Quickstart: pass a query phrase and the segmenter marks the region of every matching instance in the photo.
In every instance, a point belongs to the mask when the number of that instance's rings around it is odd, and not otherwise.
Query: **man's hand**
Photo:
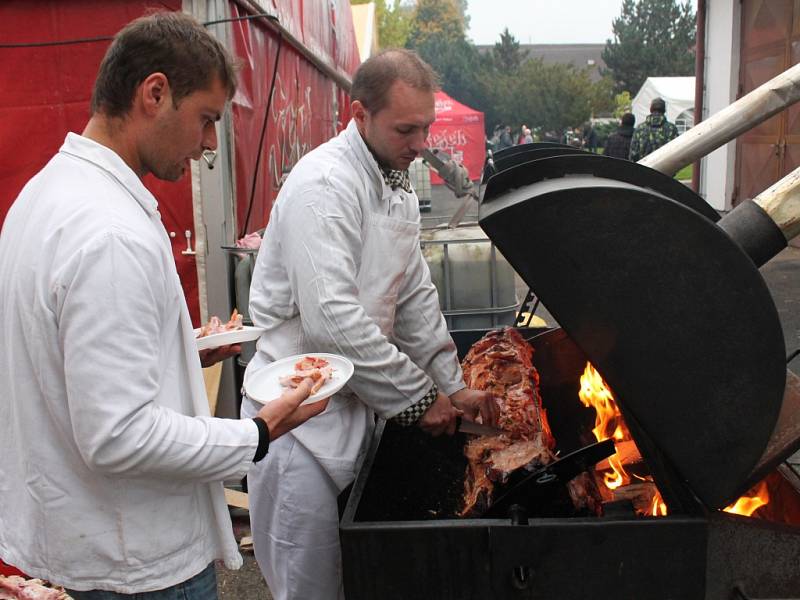
[[[241,352],[241,345],[237,344],[231,344],[203,350],[199,351],[200,360],[203,368],[209,367],[216,363],[238,354]]]
[[[308,378],[296,388],[286,391],[278,398],[267,403],[259,411],[257,416],[265,420],[270,434],[270,442],[292,429],[325,410],[329,399],[325,399],[303,406],[299,406],[310,394],[312,384]]]
[[[457,417],[461,415],[462,411],[453,406],[449,397],[439,391],[437,398],[434,402],[426,411],[419,420],[417,424],[424,431],[435,437],[444,433],[451,435],[455,434]]]
[[[499,409],[496,400],[492,394],[488,392],[464,388],[450,395],[450,399],[453,405],[464,413],[466,419],[475,421],[479,414],[481,417],[481,422],[486,425],[495,426],[499,415]]]

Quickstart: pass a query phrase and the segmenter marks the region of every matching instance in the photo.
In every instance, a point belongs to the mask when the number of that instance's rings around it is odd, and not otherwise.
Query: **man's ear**
[[[367,115],[367,110],[364,106],[359,100],[356,100],[351,103],[351,114],[356,123],[360,129],[364,127],[364,123],[366,119]]]
[[[142,107],[145,112],[149,114],[154,114],[163,109],[164,106],[168,106],[171,102],[171,92],[168,79],[162,72],[157,72],[151,74],[142,81],[137,91],[142,103]]]

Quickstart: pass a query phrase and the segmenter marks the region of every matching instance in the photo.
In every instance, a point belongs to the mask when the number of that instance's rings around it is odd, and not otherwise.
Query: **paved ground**
[[[790,246],[764,266],[761,271],[772,293],[783,328],[787,355],[800,347],[800,248]],[[273,600],[261,576],[251,552],[244,552],[245,564],[242,570],[230,571],[219,565],[217,570],[221,600]],[[442,186],[433,187],[432,209],[430,213],[423,213],[423,221],[426,226],[446,222],[459,205],[461,201],[454,198],[451,192]],[[243,535],[249,535],[249,528],[245,512],[236,512],[235,517],[235,531],[238,539]],[[464,221],[475,221],[477,217],[477,204],[473,204],[467,212]],[[789,364],[789,369],[800,374],[800,355]],[[526,287],[520,280],[518,287],[518,294],[524,294]],[[539,313],[552,325],[552,318],[546,313]],[[800,463],[800,452],[793,461]]]

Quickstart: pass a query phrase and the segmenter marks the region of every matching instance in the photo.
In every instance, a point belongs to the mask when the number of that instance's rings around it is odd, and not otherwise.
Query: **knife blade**
[[[474,421],[465,420],[460,415],[457,419],[457,424],[456,429],[461,432],[474,435],[485,436],[483,435],[494,436],[499,435],[506,432],[498,428],[473,422]]]

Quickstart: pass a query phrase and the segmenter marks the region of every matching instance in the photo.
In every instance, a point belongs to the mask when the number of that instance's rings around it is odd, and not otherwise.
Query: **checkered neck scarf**
[[[396,170],[380,167],[381,172],[386,183],[388,185],[394,190],[398,187],[409,193],[412,191],[409,174],[408,170]]]

